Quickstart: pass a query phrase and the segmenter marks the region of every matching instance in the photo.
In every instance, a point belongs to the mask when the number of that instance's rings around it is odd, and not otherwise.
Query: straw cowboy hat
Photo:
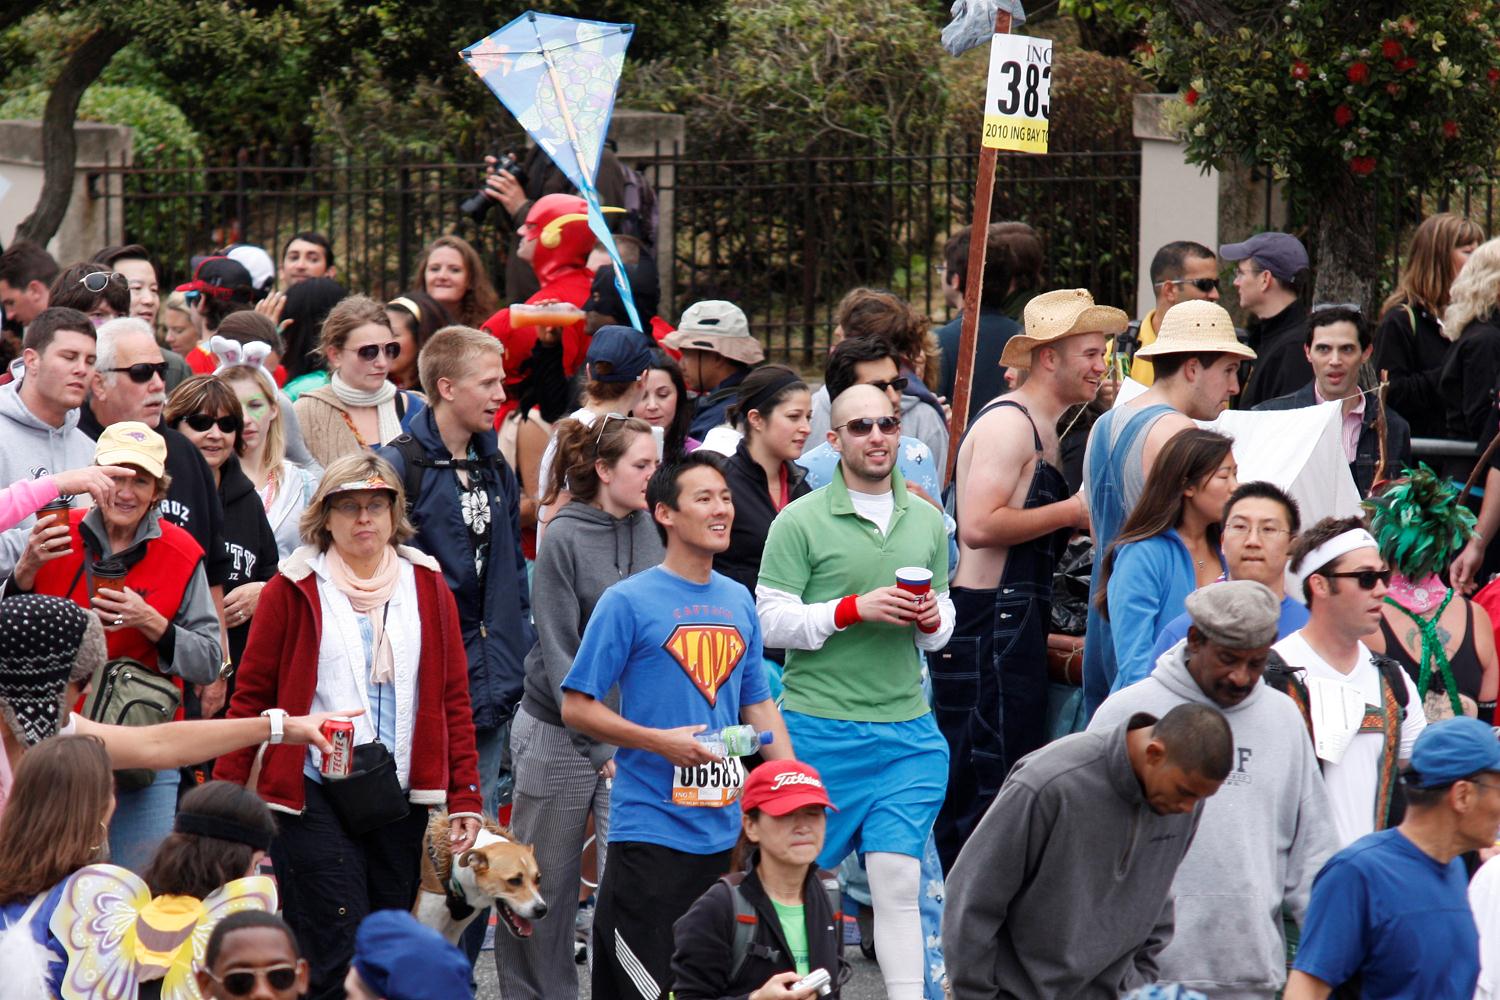
[[[1086,333],[1116,334],[1125,330],[1129,322],[1127,314],[1118,308],[1096,305],[1090,292],[1085,289],[1065,289],[1046,292],[1031,299],[1024,308],[1024,333],[1015,335],[1006,344],[999,363],[1004,367],[1026,368],[1030,366],[1032,353],[1037,347],[1045,346],[1070,336]]]
[[[1156,340],[1136,352],[1137,357],[1147,358],[1170,354],[1201,353],[1224,353],[1254,360],[1257,354],[1238,340],[1230,314],[1221,306],[1208,300],[1190,300],[1175,304],[1161,321]]]

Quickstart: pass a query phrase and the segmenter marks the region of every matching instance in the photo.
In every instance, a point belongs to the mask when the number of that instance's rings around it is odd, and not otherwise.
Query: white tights
[[[888,1000],[923,1000],[925,952],[919,910],[921,860],[915,857],[887,852],[868,853],[865,858],[874,913],[874,935],[878,961],[885,984]]]

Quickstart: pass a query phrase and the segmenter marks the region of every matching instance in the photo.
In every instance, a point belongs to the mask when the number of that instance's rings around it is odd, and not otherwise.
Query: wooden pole
[[[977,337],[979,309],[986,255],[987,234],[993,194],[997,153],[996,148],[981,147],[975,186],[972,227],[969,246],[960,340],[951,405],[950,438],[944,482],[950,482],[954,475],[959,445],[967,424]],[[1011,13],[1003,4],[996,14],[994,34],[1009,34],[1011,26]]]

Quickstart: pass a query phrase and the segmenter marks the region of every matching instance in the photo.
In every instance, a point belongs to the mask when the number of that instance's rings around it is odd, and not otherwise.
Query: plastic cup
[[[586,317],[583,310],[569,303],[554,303],[550,304],[514,304],[509,307],[511,327],[552,326],[569,326],[582,321]]]
[[[931,591],[932,574],[931,570],[921,567],[903,567],[896,570],[896,586],[900,589],[921,598]]]

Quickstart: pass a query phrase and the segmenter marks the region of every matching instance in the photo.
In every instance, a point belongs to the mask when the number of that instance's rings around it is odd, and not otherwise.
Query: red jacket
[[[455,600],[428,556],[403,548],[400,552],[414,563],[419,615],[423,630],[417,688],[417,712],[412,735],[410,797],[413,803],[447,808],[451,815],[483,816],[467,676],[467,665]],[[296,716],[309,713],[317,683],[322,613],[316,577],[306,563],[306,548],[290,556],[262,592],[240,666],[228,718],[258,716],[266,708],[279,707]],[[255,791],[275,810],[300,814],[306,805],[303,767],[307,752],[304,746],[267,746]],[[218,758],[213,777],[245,785],[258,751],[253,747]]]

